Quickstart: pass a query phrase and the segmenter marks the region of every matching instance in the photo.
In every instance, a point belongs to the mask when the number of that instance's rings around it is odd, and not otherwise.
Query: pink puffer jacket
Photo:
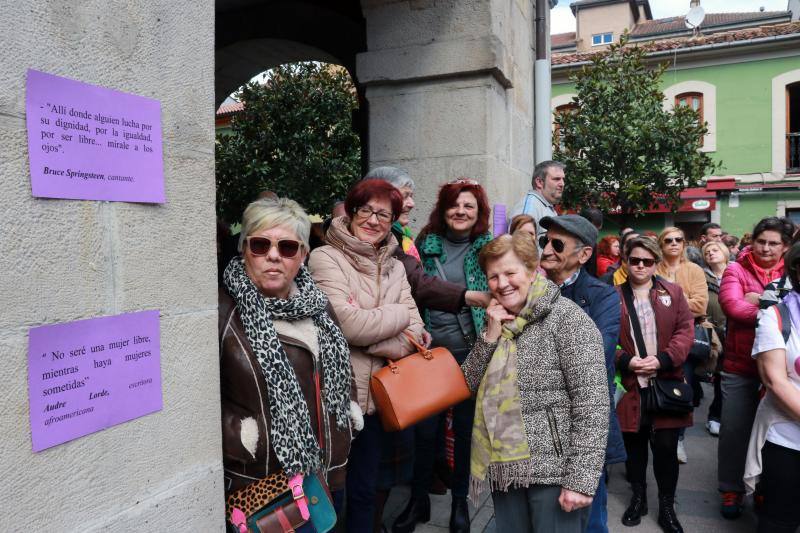
[[[755,334],[756,318],[759,307],[745,300],[744,295],[750,292],[761,294],[767,284],[783,275],[784,271],[783,258],[770,270],[763,269],[755,263],[750,249],[744,249],[739,255],[736,262],[729,265],[723,275],[719,295],[719,301],[723,311],[727,318],[727,331],[724,354],[723,371],[749,377],[758,377],[757,365],[751,354]]]
[[[391,232],[382,246],[378,248],[355,238],[347,227],[349,221],[345,216],[334,219],[326,235],[328,245],[315,249],[310,255],[309,268],[314,281],[326,293],[350,348],[359,406],[365,414],[375,413],[375,406],[370,396],[369,383],[372,374],[384,366],[387,359],[398,359],[416,351],[403,333],[406,329],[420,342],[424,325],[412,296],[403,264],[392,256],[398,244]]]

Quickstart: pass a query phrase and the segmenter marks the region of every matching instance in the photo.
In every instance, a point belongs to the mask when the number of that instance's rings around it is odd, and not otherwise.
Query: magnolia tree
[[[272,70],[263,82],[250,82],[236,94],[245,107],[232,121],[230,134],[217,135],[216,153],[217,213],[223,220],[234,222],[239,220],[245,207],[264,189],[297,200],[309,213],[325,214],[329,212],[335,200],[344,197],[348,188],[360,175],[360,143],[358,135],[352,130],[352,115],[357,106],[357,98],[350,78],[344,69],[317,63],[299,63],[280,66]]]
[[[679,195],[683,189],[699,185],[702,178],[718,168],[708,155],[699,151],[707,126],[699,121],[698,113],[686,106],[677,106],[672,110],[666,110],[660,82],[667,63],[654,68],[644,65],[645,49],[625,45],[628,37],[623,37],[619,44],[611,46],[607,53],[598,55],[570,79],[576,84],[575,107],[568,112],[558,113],[555,119],[557,133],[554,137],[554,158],[566,164],[568,177],[562,202],[567,207],[596,206],[607,212],[638,215],[643,211],[660,204],[676,210],[680,204]]]

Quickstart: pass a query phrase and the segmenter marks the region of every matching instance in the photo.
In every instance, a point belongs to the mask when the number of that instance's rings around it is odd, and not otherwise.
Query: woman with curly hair
[[[597,251],[598,255],[597,260],[597,276],[599,277],[605,274],[609,267],[619,263],[620,259],[620,246],[619,239],[615,236],[609,235],[602,238],[597,245]]]

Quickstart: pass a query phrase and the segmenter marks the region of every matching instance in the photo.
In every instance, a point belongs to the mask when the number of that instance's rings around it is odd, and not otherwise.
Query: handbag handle
[[[627,282],[622,285],[622,291],[625,302],[627,308],[633,331],[635,343],[638,349],[640,358],[647,358],[646,345],[642,334],[641,327],[634,305],[632,289],[629,282]]]
[[[412,334],[409,331],[405,330],[403,332],[409,341],[418,351],[426,360],[432,360],[433,356],[430,350],[417,342]]]

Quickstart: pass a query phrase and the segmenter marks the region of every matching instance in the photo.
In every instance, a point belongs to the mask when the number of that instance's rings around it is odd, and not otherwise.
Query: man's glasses
[[[368,219],[373,215],[375,215],[378,221],[382,223],[388,223],[392,222],[393,218],[393,214],[389,212],[385,211],[374,211],[371,207],[367,206],[362,206],[356,210],[356,215],[360,218],[364,220]]]
[[[543,251],[549,242],[556,253],[562,253],[565,248],[565,242],[557,238],[549,239],[546,235],[542,235],[538,240],[540,248]]]
[[[630,266],[637,266],[641,264],[648,268],[653,266],[656,261],[652,258],[632,257],[628,257],[628,262]]]
[[[296,256],[302,244],[298,241],[289,239],[284,239],[273,241],[265,237],[249,236],[246,240],[251,254],[255,256],[266,256],[273,244],[277,247],[279,255],[284,258],[292,258]]]
[[[664,243],[667,244],[677,243],[681,243],[684,241],[684,237],[669,237],[664,239]]]

